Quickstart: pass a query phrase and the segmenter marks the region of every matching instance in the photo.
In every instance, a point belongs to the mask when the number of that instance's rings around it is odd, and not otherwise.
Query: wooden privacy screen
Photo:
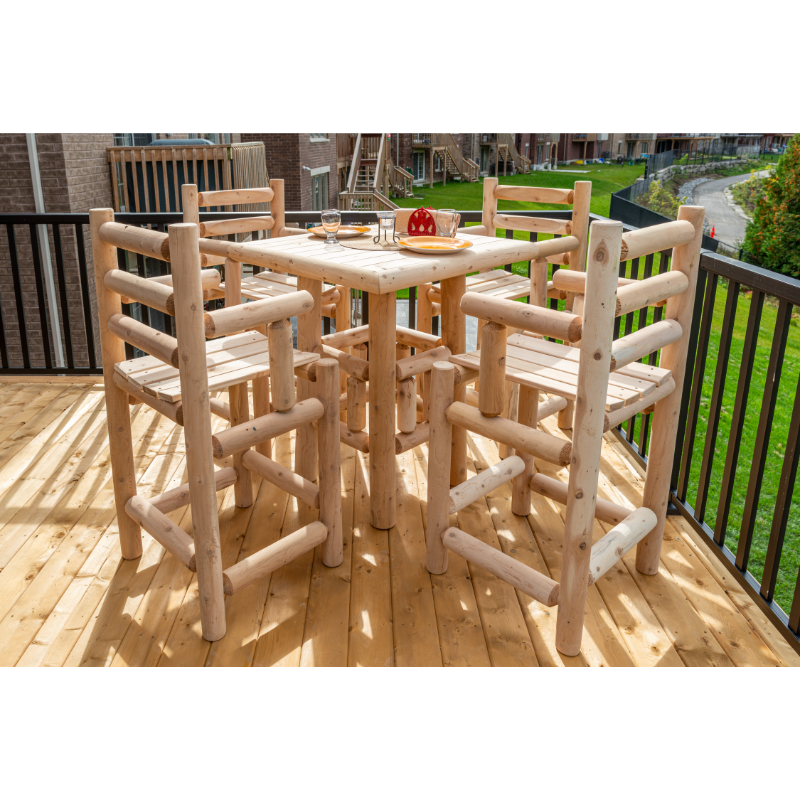
[[[182,212],[181,185],[188,183],[197,184],[199,192],[269,186],[263,142],[221,145],[120,147],[107,148],[115,211],[142,212]],[[238,210],[269,212],[268,202],[241,206]],[[233,207],[224,207],[212,211],[231,211]]]

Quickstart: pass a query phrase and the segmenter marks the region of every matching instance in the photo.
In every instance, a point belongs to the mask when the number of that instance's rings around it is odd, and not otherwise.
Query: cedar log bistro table
[[[442,304],[441,320],[442,342],[454,354],[466,353],[466,320],[460,306],[468,273],[483,272],[508,263],[534,260],[578,249],[578,239],[572,236],[535,242],[467,234],[461,230],[457,236],[472,242],[473,246],[461,251],[440,256],[398,251],[381,252],[363,251],[328,245],[318,237],[297,235],[246,243],[200,239],[200,253],[225,257],[298,276],[297,289],[309,291],[315,301],[315,309],[298,319],[298,350],[313,352],[321,342],[321,297],[324,281],[369,293],[369,422],[370,504],[373,527],[389,530],[395,523],[396,504],[395,463],[396,407],[395,402],[396,291],[440,280]],[[310,424],[297,430],[295,471],[313,482],[317,475],[317,454]],[[452,452],[453,473],[464,472],[466,460],[466,435],[464,429],[454,429]],[[455,401],[465,401],[466,385],[455,386]],[[310,391],[307,381],[299,381],[298,400]]]

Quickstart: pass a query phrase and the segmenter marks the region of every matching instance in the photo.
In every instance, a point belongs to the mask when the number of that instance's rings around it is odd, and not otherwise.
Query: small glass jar
[[[394,211],[378,211],[376,213],[378,220],[378,235],[372,240],[376,243],[392,243],[396,242],[398,238],[395,232],[396,214]]]

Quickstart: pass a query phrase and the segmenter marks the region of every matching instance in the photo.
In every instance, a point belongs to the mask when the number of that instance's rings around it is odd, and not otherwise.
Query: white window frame
[[[315,143],[321,143],[330,141],[329,135],[325,133],[310,133],[310,142]]]
[[[328,206],[329,181],[330,165],[326,166],[310,169],[311,185],[311,194],[312,210],[317,211],[325,210]],[[324,197],[320,191],[320,208],[314,208],[315,190],[315,184],[323,183],[324,189]],[[322,175],[326,176],[323,182],[314,179],[319,179]]]
[[[414,180],[419,180],[424,181],[425,179],[427,155],[426,151],[422,150],[414,150],[412,153],[412,173],[414,176]],[[422,167],[421,175],[417,175],[415,171],[415,164],[418,160]]]

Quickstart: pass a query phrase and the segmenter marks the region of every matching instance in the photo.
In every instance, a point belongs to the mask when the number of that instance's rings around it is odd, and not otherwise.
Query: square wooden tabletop
[[[379,252],[358,250],[328,245],[319,237],[298,235],[245,243],[232,243],[228,249],[229,256],[239,261],[379,294],[384,294],[469,273],[482,271],[513,262],[528,261],[557,252],[564,252],[577,248],[577,240],[572,237],[535,242],[475,235],[459,232],[458,237],[471,242],[473,246],[462,251],[434,256],[401,251]]]

